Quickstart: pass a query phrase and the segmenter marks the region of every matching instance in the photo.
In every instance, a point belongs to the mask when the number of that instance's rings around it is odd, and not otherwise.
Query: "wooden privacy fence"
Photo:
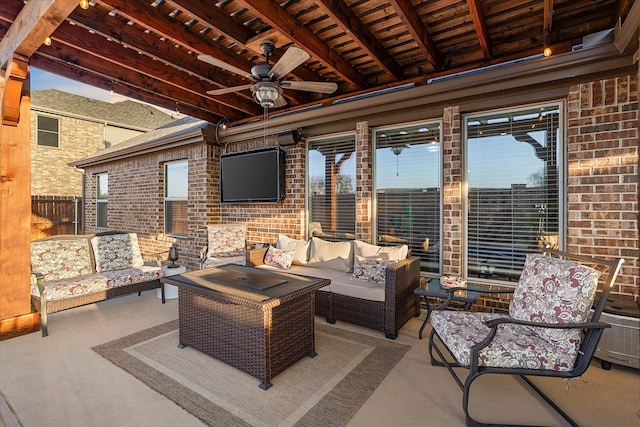
[[[77,234],[82,233],[81,213],[82,203],[82,198],[63,196],[32,196],[31,240],[35,240],[41,238],[55,235],[66,234]]]

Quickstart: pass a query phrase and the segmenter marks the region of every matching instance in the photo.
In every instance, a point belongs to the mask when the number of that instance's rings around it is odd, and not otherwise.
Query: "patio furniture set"
[[[134,233],[97,236],[61,236],[32,242],[32,264],[36,279],[31,286],[34,305],[42,313],[43,337],[47,335],[47,314],[126,293],[161,287],[164,302],[163,282],[179,287],[180,346],[190,346],[261,379],[260,388],[269,389],[273,377],[305,356],[315,357],[314,336],[314,314],[324,316],[328,322],[345,321],[384,332],[387,338],[396,339],[399,330],[410,318],[419,315],[418,296],[424,296],[428,313],[420,330],[419,339],[429,319],[432,326],[428,347],[432,365],[446,367],[463,392],[463,408],[468,425],[482,425],[469,414],[469,397],[472,383],[484,374],[518,375],[572,425],[578,425],[530,380],[529,376],[576,378],[587,369],[607,325],[599,320],[611,289],[623,263],[622,259],[606,260],[571,254],[547,248],[540,253],[528,253],[517,287],[507,290],[488,290],[476,285],[442,289],[437,279],[420,280],[419,259],[410,255],[406,246],[381,247],[356,240],[331,242],[314,237],[308,240],[293,239],[281,234],[276,245],[246,250],[246,226],[208,226],[209,245],[200,252],[202,269],[162,278],[162,267],[144,266]],[[508,314],[469,311],[479,294],[512,293]],[[445,300],[433,310],[428,297]],[[461,304],[464,310],[444,310],[453,303]],[[467,368],[466,377],[453,367]]]

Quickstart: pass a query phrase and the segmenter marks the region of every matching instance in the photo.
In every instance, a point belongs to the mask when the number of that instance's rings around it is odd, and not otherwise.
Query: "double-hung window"
[[[356,156],[354,134],[347,134],[308,141],[307,171],[309,220],[309,235],[335,240],[350,239],[354,238],[356,221],[355,216]]]
[[[59,118],[41,115],[37,115],[37,145],[42,146],[55,147],[59,147]]]
[[[108,173],[101,173],[96,175],[96,226],[100,228],[107,228],[107,218],[108,196]]]
[[[466,263],[468,276],[486,278],[504,281],[518,279],[527,254],[547,244],[557,248],[561,240],[562,219],[562,197],[561,174],[563,138],[561,104],[545,104],[516,109],[490,112],[466,116],[464,120],[465,177],[467,184],[466,207]]]
[[[164,170],[165,181],[164,190],[164,230],[165,234],[186,236],[188,231],[187,222],[188,170],[188,160],[165,163]]]
[[[441,203],[441,171],[440,126],[438,122],[425,122],[408,124],[391,128],[379,128],[374,133],[374,174],[376,233],[378,243],[382,245],[407,244],[411,250],[412,254],[421,258],[421,269],[427,272],[440,273]]]

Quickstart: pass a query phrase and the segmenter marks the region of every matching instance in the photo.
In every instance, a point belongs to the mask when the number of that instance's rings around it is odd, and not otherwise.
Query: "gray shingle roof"
[[[62,115],[69,115],[97,120],[111,124],[137,129],[148,130],[154,129],[176,120],[154,107],[130,100],[112,103],[97,100],[53,89],[35,91],[31,92],[31,102],[32,108]]]

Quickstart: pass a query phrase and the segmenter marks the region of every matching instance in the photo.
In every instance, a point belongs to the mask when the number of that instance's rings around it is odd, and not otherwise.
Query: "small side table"
[[[429,301],[429,297],[446,300],[449,295],[440,288],[440,280],[437,278],[430,278],[432,279],[422,278],[420,287],[419,287],[414,290],[414,294],[423,296],[427,309],[427,313],[424,321],[419,331],[419,339],[422,339],[422,334],[428,322],[430,315],[433,310]],[[482,288],[480,286],[468,285],[464,296],[460,296],[454,295],[452,302],[462,303],[465,310],[469,310],[475,302],[479,293]]]
[[[185,273],[187,268],[184,266],[168,267],[170,266],[164,266],[162,267],[165,277]],[[173,285],[168,284],[164,283],[165,293],[165,299],[174,299],[178,298],[178,287]],[[161,299],[161,289],[157,289],[157,298]]]

